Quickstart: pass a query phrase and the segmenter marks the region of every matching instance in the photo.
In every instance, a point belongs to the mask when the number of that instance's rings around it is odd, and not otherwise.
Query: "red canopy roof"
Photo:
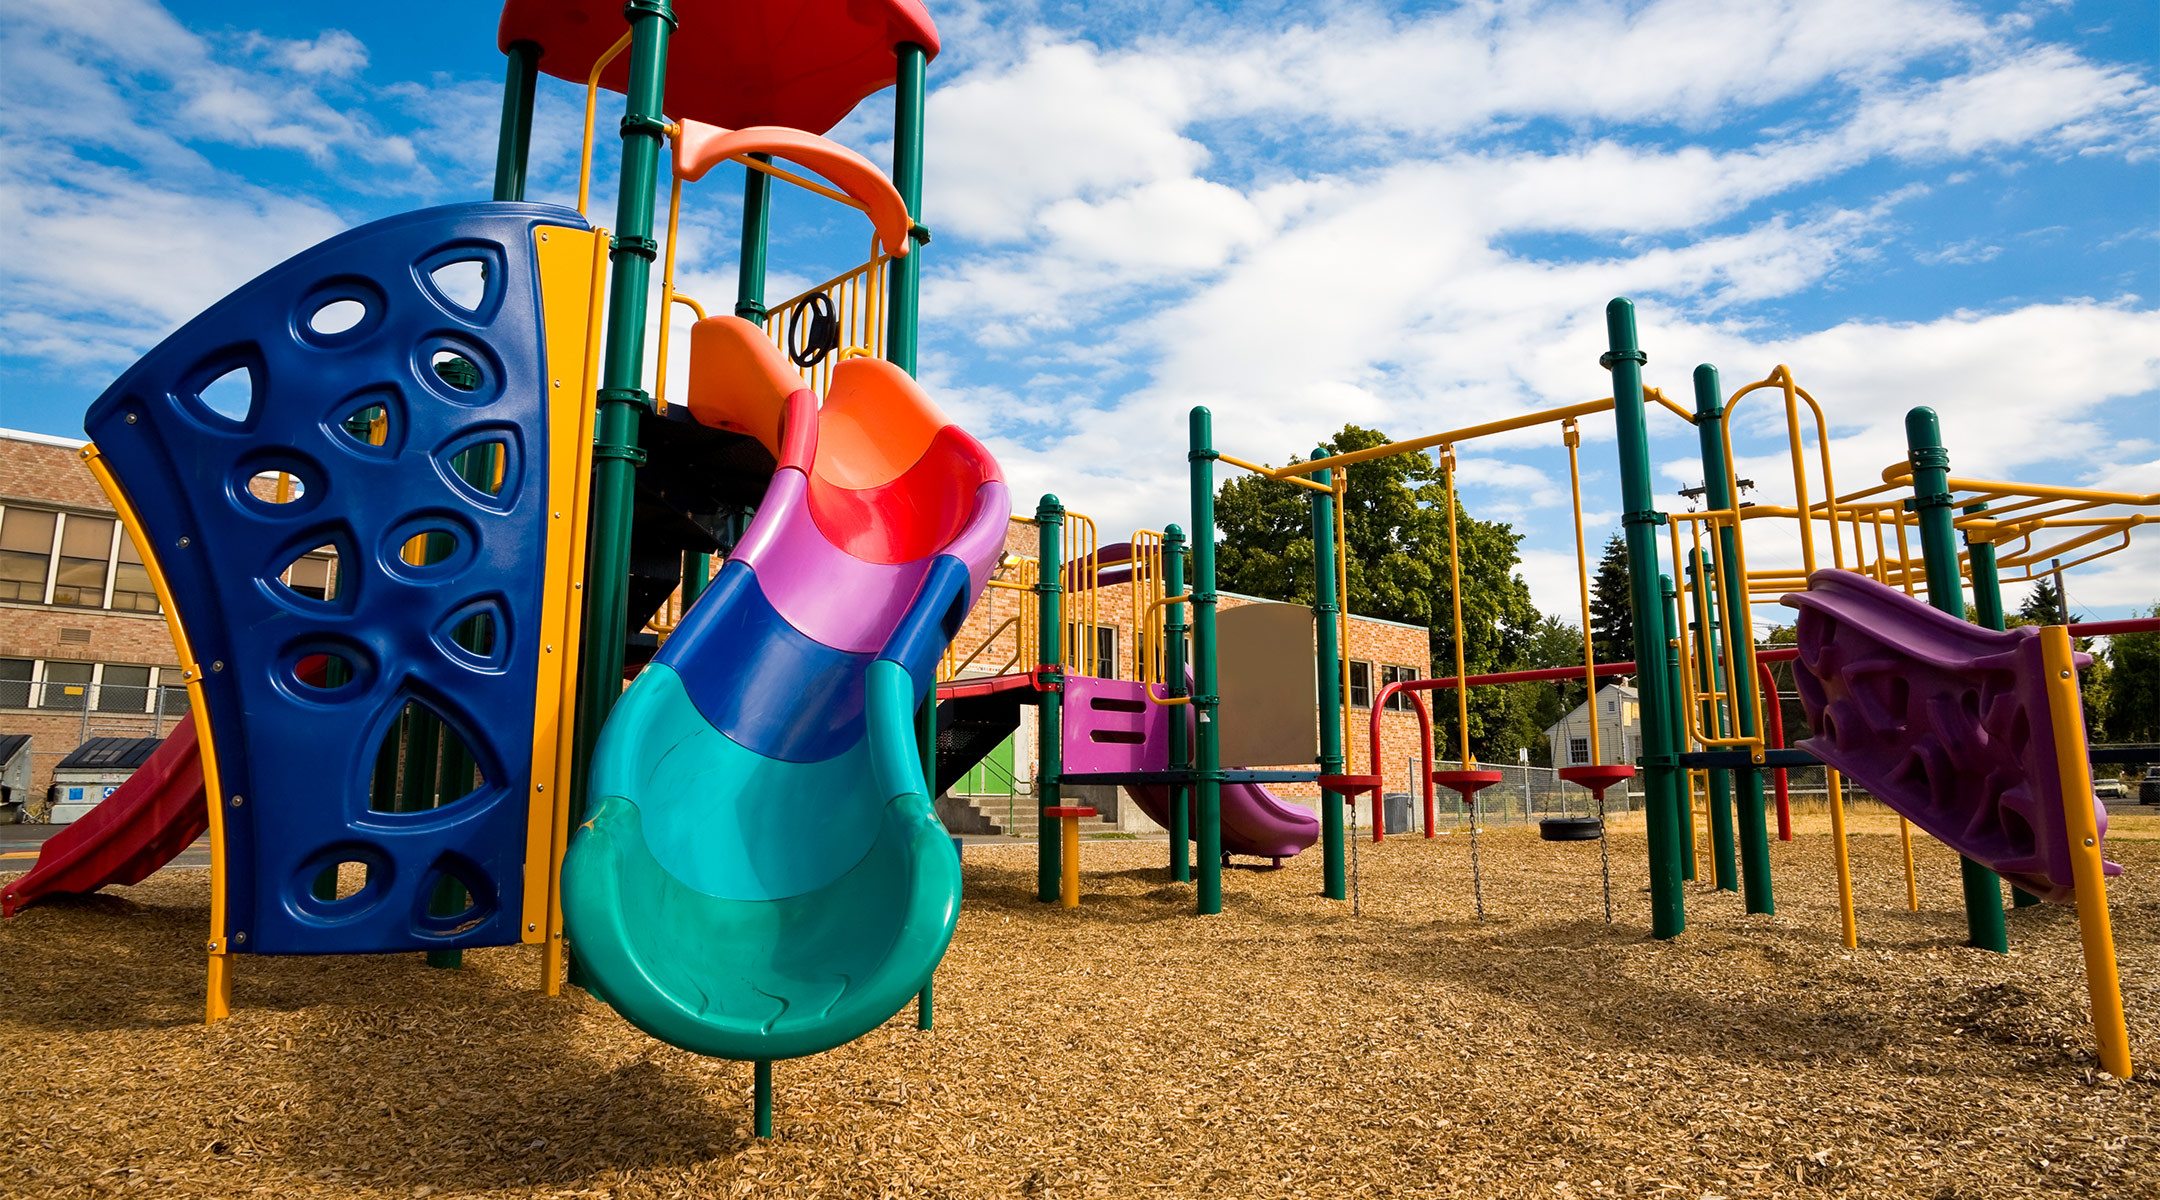
[[[665,111],[672,118],[690,118],[729,129],[772,124],[821,134],[839,122],[864,98],[896,81],[896,46],[913,41],[934,57],[940,48],[936,28],[920,0],[677,0],[678,27],[671,39]],[[517,41],[532,41],[542,47],[541,71],[582,85],[595,62],[627,31],[620,0],[506,0],[499,27],[498,46],[505,51]],[[629,55],[626,50],[602,73],[601,86],[620,92],[627,86]]]

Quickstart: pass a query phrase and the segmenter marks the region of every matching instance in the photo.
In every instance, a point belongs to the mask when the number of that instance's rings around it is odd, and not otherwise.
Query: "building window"
[[[1383,685],[1409,682],[1419,678],[1417,671],[1410,666],[1383,665],[1381,680]],[[1411,694],[1403,691],[1396,691],[1388,696],[1383,707],[1388,711],[1412,712],[1413,704]]]
[[[132,538],[124,535],[119,539],[113,583],[111,608],[117,611],[159,612],[159,604],[152,581]]]
[[[63,517],[60,542],[50,602],[60,605],[103,608],[113,553],[113,543],[117,522],[111,519],[70,514]]]
[[[1608,698],[1605,702],[1605,711],[1606,715],[1614,715],[1617,711],[1618,701]]]
[[[315,600],[327,600],[333,597],[332,569],[335,561],[331,556],[311,554],[294,561],[288,571],[285,582],[297,594]]]
[[[1114,626],[1095,626],[1094,631],[1092,662],[1094,677],[1102,679],[1116,679],[1118,675],[1118,629]]]
[[[29,707],[35,664],[33,660],[26,659],[0,658],[0,708],[20,709]]]
[[[1370,708],[1372,699],[1372,663],[1352,660],[1349,664],[1349,703],[1354,708]]]
[[[114,518],[14,506],[0,510],[0,602],[36,603],[154,613],[159,609],[154,587],[138,550]]]
[[[107,664],[100,671],[96,693],[96,711],[103,713],[124,713],[141,714],[149,711],[152,669],[146,666]]]
[[[53,512],[10,506],[0,516],[0,599],[32,603],[44,603],[57,515]]]
[[[1571,764],[1589,764],[1589,740],[1585,738],[1569,738],[1569,760]]]
[[[38,708],[72,711],[80,711],[85,708],[95,672],[95,665],[90,663],[49,661],[45,663]]]

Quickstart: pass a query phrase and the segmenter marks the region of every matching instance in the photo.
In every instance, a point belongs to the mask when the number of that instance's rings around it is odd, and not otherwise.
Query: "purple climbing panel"
[[[1140,684],[1070,675],[1065,680],[1065,700],[1063,708],[1063,769],[1068,775],[1168,770],[1169,706],[1149,703]]]
[[[2074,900],[2072,867],[2056,751],[2051,731],[2038,630],[2029,626],[2000,633],[1972,625],[1854,572],[1832,569],[1812,573],[1807,592],[1784,596],[1783,603],[1799,610],[1797,692],[1816,735],[1798,744],[1950,847],[2051,903]],[[2105,833],[2106,810],[2094,799],[2096,826]]]

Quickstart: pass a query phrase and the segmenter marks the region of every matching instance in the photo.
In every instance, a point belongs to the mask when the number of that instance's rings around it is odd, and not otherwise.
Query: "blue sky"
[[[1209,403],[1227,452],[1278,462],[1350,420],[1406,437],[1603,394],[1601,305],[1615,293],[1637,299],[1652,381],[1683,397],[1695,362],[1716,362],[1731,389],[1785,362],[1828,410],[1846,487],[1901,457],[1904,408],[1936,405],[1960,473],[2160,491],[2160,17],[2151,3],[1923,0],[1560,1],[1414,4],[931,4],[946,46],[931,70],[923,376],[944,405],[996,449],[1024,498],[1051,489],[1113,530],[1182,520],[1184,411]],[[493,5],[12,0],[0,16],[0,209],[13,236],[0,267],[0,425],[77,435],[85,405],[144,349],[253,273],[346,227],[407,209],[487,196],[501,76]],[[1527,532],[1524,569],[1542,606],[1571,613],[1573,560],[1563,453],[1544,437],[1462,448],[1465,503]],[[866,240],[854,215],[794,193],[779,209],[773,296],[853,264]],[[737,178],[722,171],[689,194],[682,254],[686,290],[722,307],[732,295]],[[565,202],[574,194],[580,91],[542,82],[532,198]],[[2099,616],[2160,599],[2160,540],[2072,574],[2073,601]],[[1608,426],[1586,425],[1586,504],[1601,542],[1619,509]],[[1767,405],[1740,420],[1742,467],[1776,497],[1782,452]],[[1696,482],[1692,429],[1653,417],[1664,492]],[[833,135],[886,162],[890,99],[870,100]],[[594,190],[609,225],[614,182],[604,168]],[[1791,554],[1767,536],[1751,561]]]

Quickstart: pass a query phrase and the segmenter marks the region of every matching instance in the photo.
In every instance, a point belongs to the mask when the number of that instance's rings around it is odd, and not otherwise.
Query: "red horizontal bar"
[[[2143,632],[2160,631],[2160,618],[2148,617],[2115,621],[2075,623],[2068,626],[2071,635],[2081,637],[2092,637]]]

